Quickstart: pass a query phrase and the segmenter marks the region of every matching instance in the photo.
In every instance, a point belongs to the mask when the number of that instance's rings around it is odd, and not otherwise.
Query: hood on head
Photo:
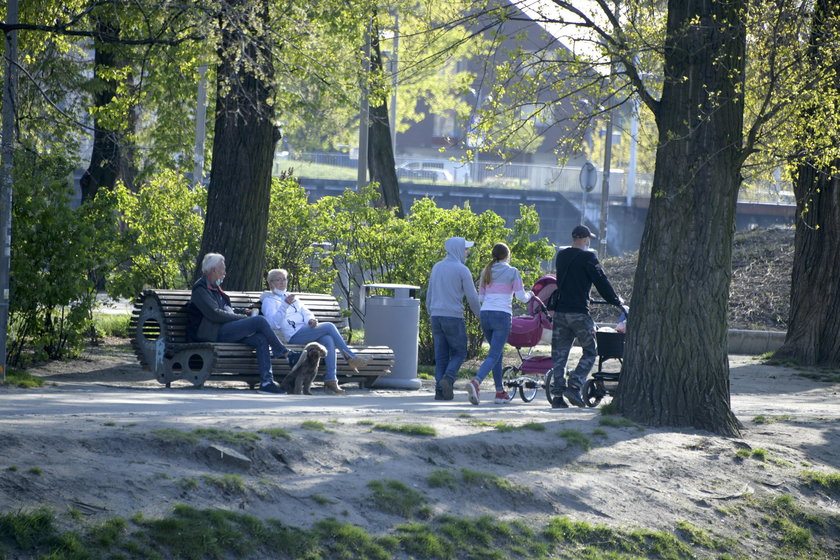
[[[465,256],[465,249],[473,246],[474,242],[465,240],[463,237],[451,237],[445,241],[445,248],[448,255],[453,257],[460,262],[464,263],[466,259]]]

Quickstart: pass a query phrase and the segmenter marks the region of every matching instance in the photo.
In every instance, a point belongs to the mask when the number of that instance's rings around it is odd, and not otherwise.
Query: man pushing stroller
[[[622,307],[623,301],[615,292],[601,266],[595,253],[589,250],[590,241],[594,236],[586,225],[578,225],[572,231],[572,246],[558,252],[555,260],[557,281],[556,295],[551,308],[554,312],[552,332],[552,358],[554,370],[559,373],[551,389],[551,408],[568,408],[563,396],[572,404],[581,408],[586,407],[581,391],[597,357],[597,348],[594,322],[589,313],[590,291],[593,284],[605,302]],[[576,337],[584,352],[575,369],[570,373],[567,386],[564,373],[570,350]]]

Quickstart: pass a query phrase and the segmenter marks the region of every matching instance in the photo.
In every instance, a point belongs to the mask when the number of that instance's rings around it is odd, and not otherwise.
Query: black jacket
[[[559,296],[553,310],[564,313],[588,313],[591,287],[594,284],[602,298],[613,305],[621,305],[621,301],[616,294],[605,274],[594,252],[573,247],[558,251],[555,262],[558,285],[557,290]]]
[[[244,316],[224,310],[225,305],[230,306],[230,298],[219,290],[211,290],[208,285],[206,277],[202,276],[193,286],[188,310],[189,316],[187,332],[187,339],[191,341],[204,341],[213,342],[217,340],[219,327],[223,323],[245,318]]]

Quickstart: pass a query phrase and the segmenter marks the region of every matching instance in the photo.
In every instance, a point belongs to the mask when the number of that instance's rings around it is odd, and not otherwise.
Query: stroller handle
[[[624,313],[626,318],[629,318],[629,307],[626,305],[615,305],[603,300],[590,299],[590,303],[605,305],[611,305],[619,309]]]

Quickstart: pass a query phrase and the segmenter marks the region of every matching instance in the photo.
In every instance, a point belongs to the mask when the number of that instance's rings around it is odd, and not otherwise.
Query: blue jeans
[[[467,340],[465,319],[461,318],[441,316],[432,316],[430,319],[433,338],[435,359],[435,388],[440,390],[440,383],[442,379],[447,378],[453,383],[461,366],[467,357]]]
[[[333,323],[319,323],[316,327],[304,326],[291,337],[288,342],[291,344],[304,344],[315,341],[320,343],[326,348],[327,352],[325,359],[326,370],[325,381],[334,381],[338,378],[336,374],[337,368],[337,349],[353,358],[355,355],[349,348],[341,335]]]
[[[288,351],[272,330],[265,316],[255,316],[221,324],[218,331],[217,342],[235,342],[247,344],[255,349],[259,372],[261,385],[273,383],[273,375],[269,347],[273,350],[276,357],[284,356]]]
[[[504,347],[511,329],[511,314],[500,311],[481,311],[480,316],[481,325],[484,335],[490,346],[487,358],[482,362],[476,375],[476,378],[480,384],[492,369],[496,392],[504,391],[502,374],[503,368],[502,362]]]
[[[552,359],[555,370],[564,373],[570,350],[576,337],[583,350],[583,353],[575,369],[569,376],[569,386],[580,389],[584,384],[597,356],[597,347],[595,333],[595,323],[588,314],[578,313],[565,313],[555,312],[552,331]]]

